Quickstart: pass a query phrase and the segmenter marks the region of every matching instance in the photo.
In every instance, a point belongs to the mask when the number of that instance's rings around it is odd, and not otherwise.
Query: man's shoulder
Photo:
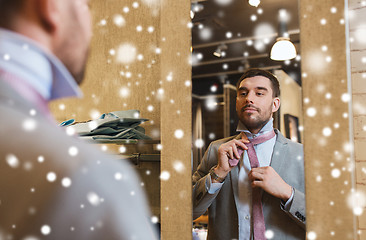
[[[285,137],[279,130],[275,129],[275,132],[277,136],[277,141],[282,143],[285,144],[289,145],[290,147],[297,148],[303,148],[303,144],[296,142],[293,141]]]

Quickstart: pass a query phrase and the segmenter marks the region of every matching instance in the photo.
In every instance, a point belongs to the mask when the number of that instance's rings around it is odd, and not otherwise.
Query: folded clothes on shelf
[[[149,136],[145,135],[145,129],[139,125],[144,122],[149,120],[148,119],[140,118],[140,114],[138,110],[129,110],[125,111],[116,111],[102,114],[100,118],[95,120],[91,120],[84,122],[77,122],[73,119],[66,120],[59,125],[67,128],[72,128],[72,130],[82,138],[93,140],[106,140],[133,139],[151,139]]]

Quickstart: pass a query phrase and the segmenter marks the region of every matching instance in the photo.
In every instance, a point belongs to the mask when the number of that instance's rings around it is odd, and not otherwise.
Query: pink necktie
[[[265,225],[262,207],[261,198],[261,188],[253,188],[252,191],[252,214],[253,228],[254,240],[265,240]],[[247,150],[251,168],[255,168],[260,167],[256,153],[253,146],[267,141],[275,136],[275,132],[273,130],[267,133],[250,140],[250,143],[247,143],[248,150]],[[236,166],[240,159],[230,159],[228,163],[232,166]],[[239,147],[238,152],[240,156],[244,151]]]

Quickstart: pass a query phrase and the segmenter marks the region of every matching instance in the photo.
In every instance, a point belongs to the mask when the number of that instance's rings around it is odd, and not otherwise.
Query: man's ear
[[[42,25],[47,32],[52,33],[57,30],[57,29],[60,24],[59,24],[62,20],[60,12],[60,2],[64,2],[63,1],[55,0],[33,0],[35,4],[39,18],[40,21]]]
[[[272,107],[272,111],[273,113],[277,111],[279,109],[280,105],[280,99],[277,97],[273,99]]]

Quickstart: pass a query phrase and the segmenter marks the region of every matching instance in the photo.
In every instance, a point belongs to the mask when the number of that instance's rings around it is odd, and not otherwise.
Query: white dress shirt
[[[47,101],[65,97],[82,96],[81,90],[70,73],[62,63],[51,53],[50,53],[36,42],[17,33],[0,28],[0,69],[6,69],[7,72],[16,76],[27,82],[31,86]]]

